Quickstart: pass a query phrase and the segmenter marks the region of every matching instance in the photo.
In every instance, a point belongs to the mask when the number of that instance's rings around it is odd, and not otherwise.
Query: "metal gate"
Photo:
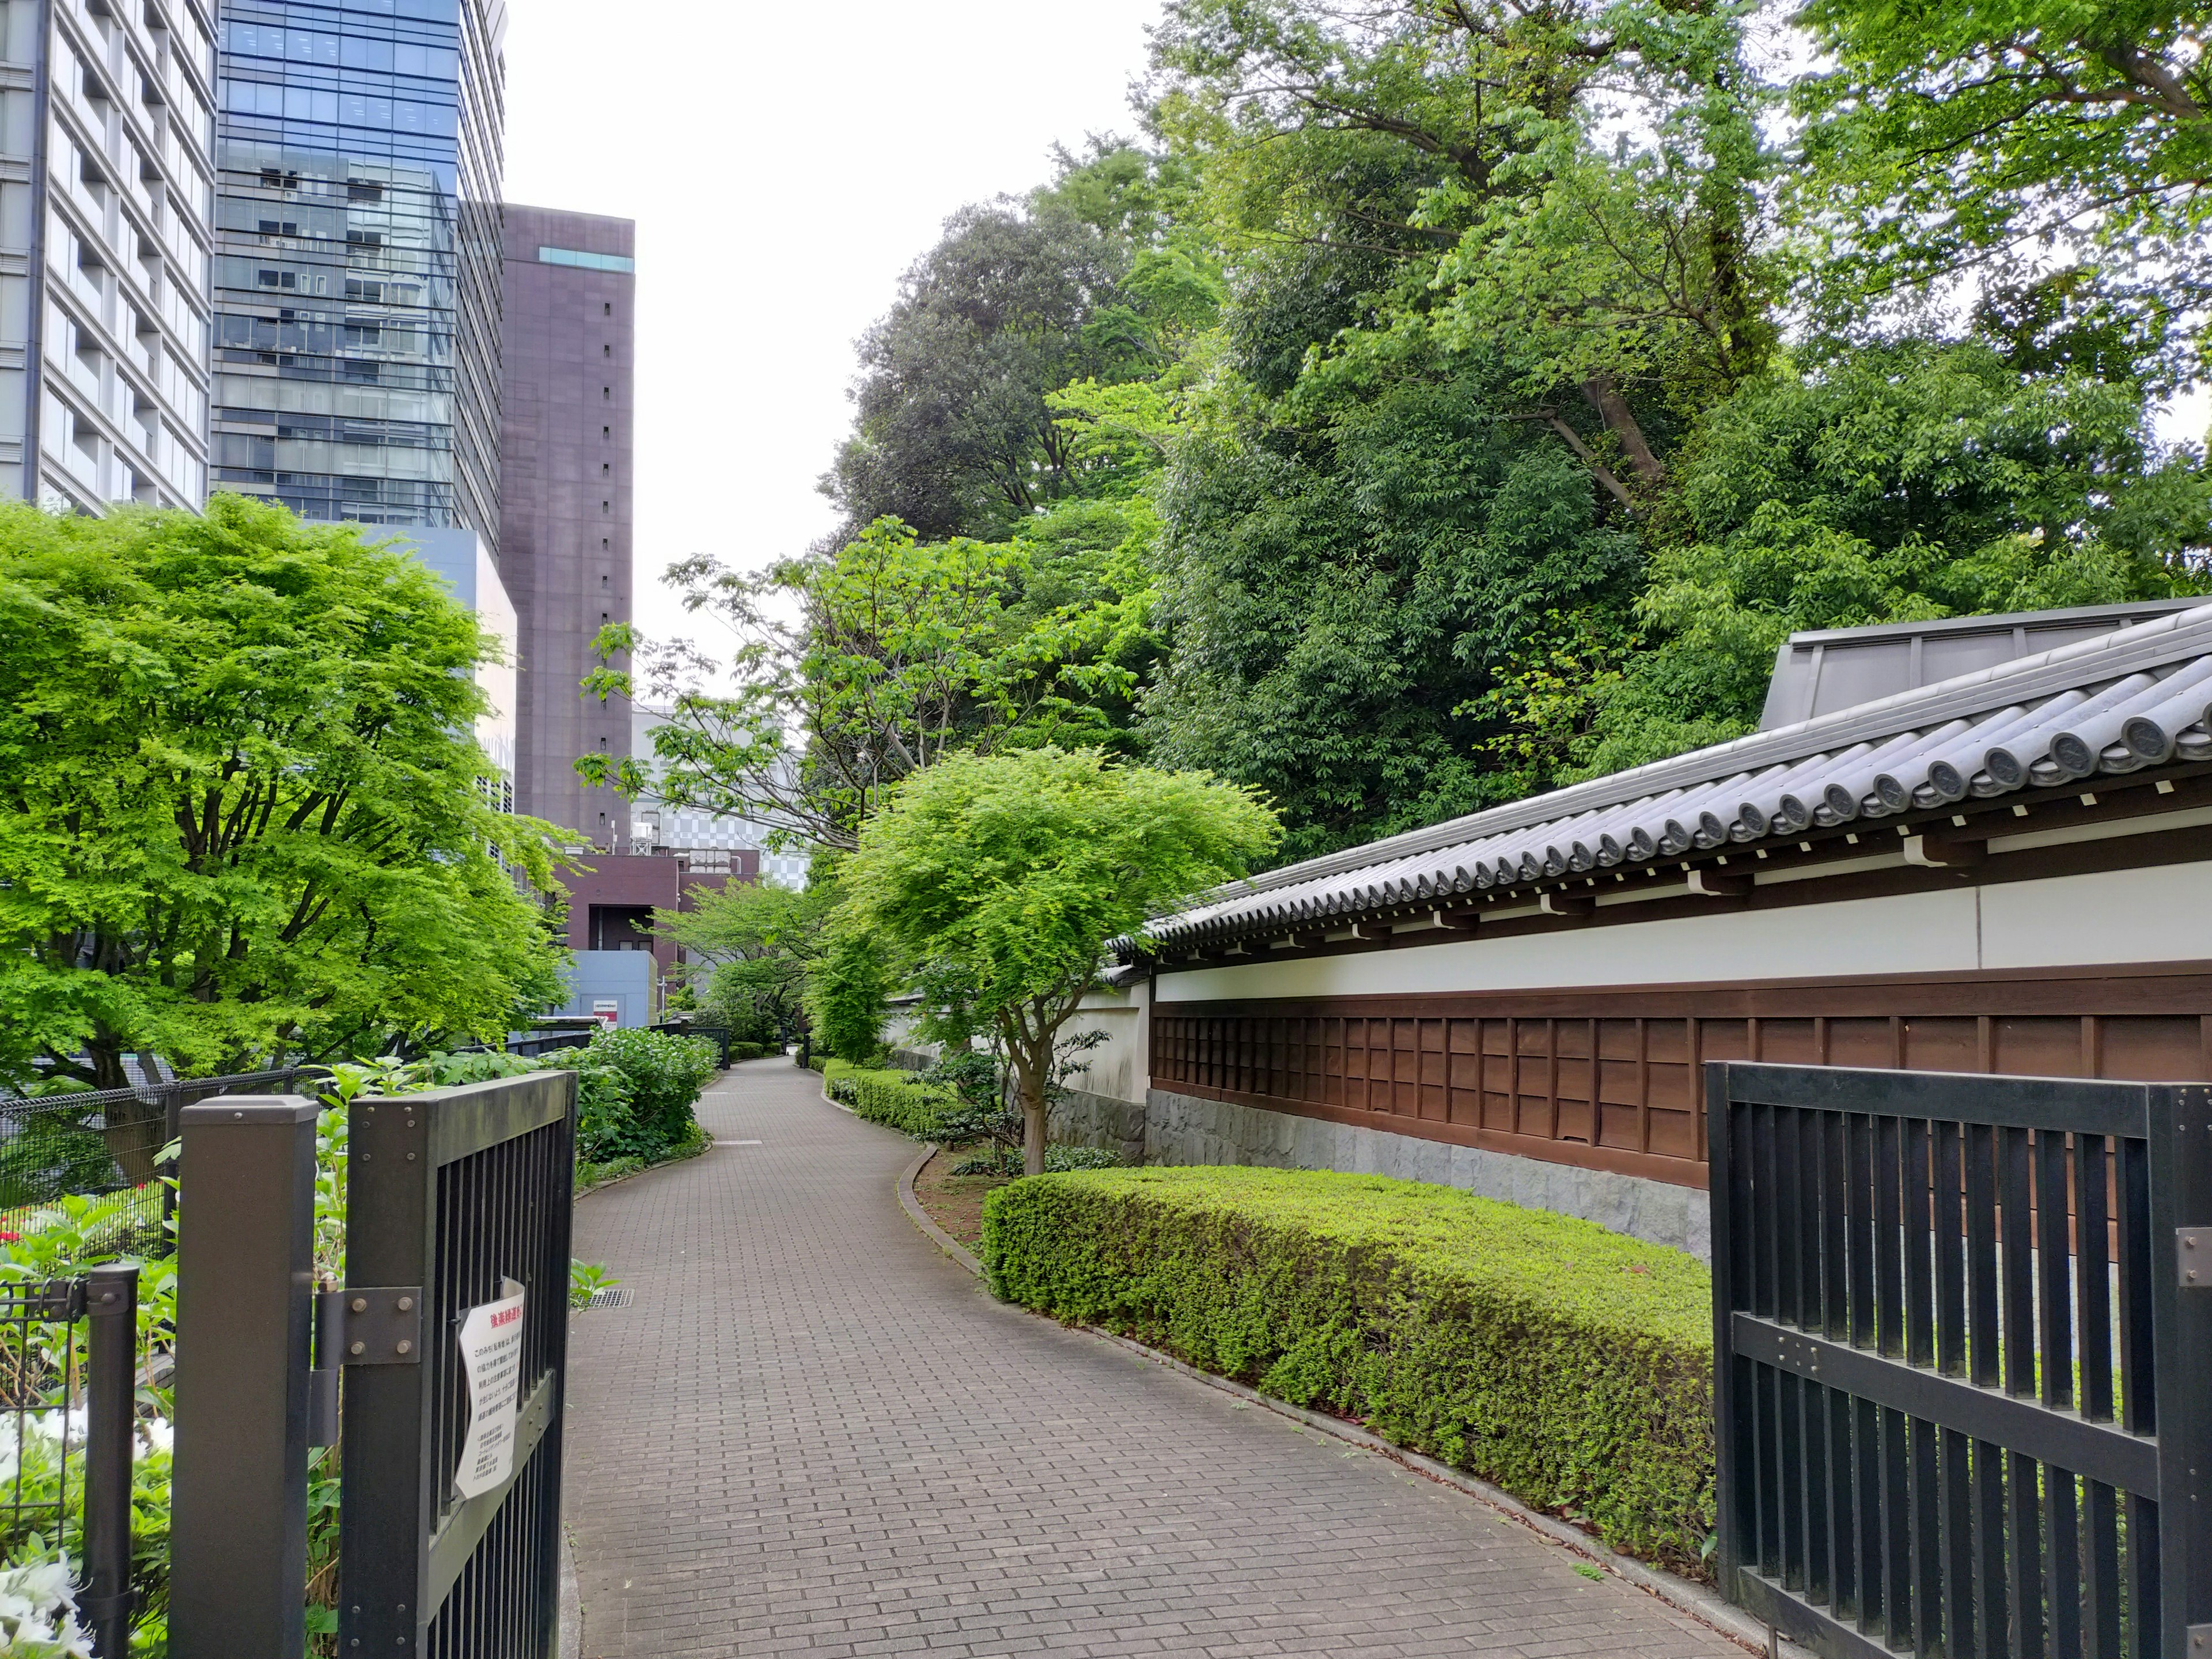
[[[1721,1580],[1730,1599],[1824,1655],[2199,1659],[2212,1652],[2212,1088],[1716,1062],[1706,1068],[1713,1231]]]
[[[570,1248],[575,1076],[562,1071],[354,1103],[349,1139],[347,1288],[324,1300],[319,1347],[344,1366],[339,1650],[425,1655],[428,1659],[551,1659],[557,1619],[561,1434]],[[468,1312],[500,1303],[522,1292],[515,1416],[505,1478],[473,1497],[456,1490],[473,1416],[461,1337]]]
[[[228,1098],[184,1109],[168,1652],[176,1659],[295,1659],[303,1650],[308,1448],[340,1444],[337,1650],[459,1659],[552,1659],[556,1641],[561,1449],[573,1181],[575,1074],[552,1071],[416,1094],[354,1099],[347,1111],[345,1287],[315,1291],[318,1104],[299,1097]]]

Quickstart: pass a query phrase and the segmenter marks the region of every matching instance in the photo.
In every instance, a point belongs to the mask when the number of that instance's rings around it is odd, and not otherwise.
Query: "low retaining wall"
[[[1708,1194],[1696,1188],[1412,1137],[1152,1089],[1144,1104],[1074,1092],[1055,1109],[1050,1127],[1053,1140],[1114,1149],[1128,1161],[1170,1164],[1249,1164],[1370,1173],[1451,1186],[1513,1203],[1584,1218],[1632,1237],[1683,1249],[1702,1260],[1711,1260]]]

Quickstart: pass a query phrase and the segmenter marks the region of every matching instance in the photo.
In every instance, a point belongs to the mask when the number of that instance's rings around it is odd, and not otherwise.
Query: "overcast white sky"
[[[854,340],[891,302],[901,271],[936,239],[942,220],[965,203],[1027,189],[1047,177],[1053,142],[1078,145],[1088,131],[1135,131],[1127,88],[1141,71],[1159,0],[1096,0],[1068,8],[1023,0],[853,0],[835,8],[741,0],[643,0],[632,15],[577,0],[509,0],[506,194],[514,202],[629,216],[638,222],[635,614],[647,633],[697,630],[658,585],[670,561],[702,550],[746,564],[803,548],[835,518],[814,487],[848,426]]]

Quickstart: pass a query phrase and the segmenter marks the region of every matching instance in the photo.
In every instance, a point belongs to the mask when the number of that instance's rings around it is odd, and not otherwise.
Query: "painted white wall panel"
[[[1158,980],[1162,1001],[1482,991],[1963,970],[1978,966],[1974,893],[1963,890],[1750,912],[1726,912],[1505,939],[1481,939],[1402,950],[1177,972]]]
[[[2127,869],[1989,887],[1982,890],[1982,965],[1993,969],[2085,964],[2193,960],[2212,957],[2212,862]]]

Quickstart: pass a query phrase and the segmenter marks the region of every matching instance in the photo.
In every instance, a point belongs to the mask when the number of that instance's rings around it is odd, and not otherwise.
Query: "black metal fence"
[[[132,1547],[131,1470],[136,1443],[137,1266],[106,1266],[79,1276],[43,1281],[0,1280],[0,1441],[4,1441],[6,1475],[0,1482],[0,1559],[15,1559],[33,1537],[67,1551],[83,1565],[76,1604],[102,1659],[126,1655],[135,1601],[131,1585]]]
[[[1727,1063],[1707,1067],[1714,1254],[1721,1577],[1730,1598],[1825,1655],[2197,1659],[2212,1651],[2212,1088]]]
[[[306,1068],[291,1069],[153,1084],[116,1091],[85,1091],[30,1097],[0,1097],[0,1231],[27,1232],[38,1213],[62,1197],[128,1194],[113,1219],[82,1243],[85,1255],[125,1250],[157,1255],[167,1250],[163,1226],[170,1197],[157,1162],[161,1150],[176,1138],[180,1110],[188,1104],[227,1094],[283,1092],[298,1085]]]
[[[340,1651],[413,1651],[436,1659],[550,1659],[556,1640],[561,1444],[574,1170],[575,1075],[557,1072],[355,1104],[349,1151],[348,1304],[393,1306],[419,1286],[420,1363],[356,1364],[347,1373],[340,1570]],[[481,1362],[472,1388],[464,1352],[471,1312],[520,1295],[520,1346],[500,1361],[500,1388],[514,1416],[495,1482],[465,1496],[471,1418],[493,1406]]]
[[[575,1073],[561,1070],[396,1097],[356,1098],[348,1111],[346,1285],[313,1291],[315,1107],[305,1099],[235,1097],[184,1112],[182,1175],[193,1206],[180,1241],[169,1653],[176,1659],[301,1651],[307,1449],[341,1445],[337,1651],[414,1653],[436,1659],[551,1659],[556,1638],[560,1474],[575,1118]]]

